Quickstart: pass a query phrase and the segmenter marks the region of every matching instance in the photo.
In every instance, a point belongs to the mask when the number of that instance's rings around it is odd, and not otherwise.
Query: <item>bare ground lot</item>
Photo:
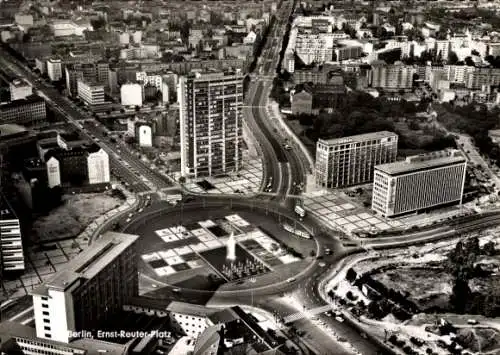
[[[31,236],[32,241],[36,243],[40,243],[57,240],[67,239],[75,237],[97,218],[109,211],[121,205],[123,201],[107,192],[105,193],[99,193],[64,195],[62,199],[63,204],[49,213],[49,215],[40,217],[34,221]]]
[[[438,268],[422,267],[399,267],[387,270],[382,273],[373,274],[373,278],[381,282],[386,286],[395,290],[399,290],[410,294],[409,299],[414,302],[420,309],[424,309],[434,307],[444,307],[448,303],[452,290],[452,281],[451,276],[442,269]]]

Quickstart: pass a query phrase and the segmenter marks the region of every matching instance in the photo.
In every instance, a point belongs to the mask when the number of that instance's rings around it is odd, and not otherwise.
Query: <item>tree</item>
[[[180,176],[178,181],[179,181],[180,184],[185,184],[186,180],[186,177],[184,176]]]
[[[448,54],[447,63],[451,65],[456,65],[458,61],[458,57],[456,53],[455,52],[450,50]]]

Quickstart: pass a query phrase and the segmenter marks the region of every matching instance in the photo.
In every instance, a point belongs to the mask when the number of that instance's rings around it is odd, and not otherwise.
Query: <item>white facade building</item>
[[[89,153],[87,159],[88,176],[89,184],[94,184],[109,183],[110,179],[109,156],[102,148],[98,151],[93,153]]]
[[[94,330],[108,315],[122,310],[124,304],[138,293],[137,255],[134,245],[139,236],[112,232],[106,232],[87,249],[71,260],[49,280],[32,291],[35,325],[37,337],[67,343],[75,337],[76,332]]]
[[[137,135],[136,133],[138,144],[142,147],[152,147],[152,144],[153,134],[151,126],[146,124],[138,124],[136,128],[137,130]]]
[[[80,78],[77,82],[77,86],[78,96],[84,103],[90,106],[94,105],[103,104],[104,102],[104,86],[99,84],[88,82]]]
[[[14,81],[9,84],[10,92],[10,100],[13,101],[23,99],[33,94],[33,91],[31,86],[29,83],[22,79],[15,79]]]
[[[25,265],[24,258],[20,223],[12,208],[3,195],[0,198],[0,265],[0,277],[2,275],[2,271],[21,271],[25,269]]]
[[[63,73],[62,68],[62,61],[59,59],[51,59],[47,60],[47,73],[51,81],[59,81],[62,77]]]
[[[46,163],[48,182],[48,186],[51,188],[61,185],[60,166],[59,162],[55,157],[51,157]]]
[[[449,150],[408,157],[404,161],[375,166],[372,200],[372,209],[383,216],[390,217],[426,209],[445,204],[454,203],[461,203],[465,181],[467,161],[459,150]]]
[[[137,106],[141,107],[143,103],[143,89],[141,85],[136,83],[130,83],[126,84],[123,84],[120,89],[121,99],[121,104],[124,106]]]

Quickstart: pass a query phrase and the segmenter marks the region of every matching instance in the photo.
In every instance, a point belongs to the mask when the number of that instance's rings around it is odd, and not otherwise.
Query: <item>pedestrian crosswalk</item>
[[[326,305],[318,307],[317,307],[313,309],[305,310],[302,312],[297,312],[287,316],[283,319],[285,324],[294,322],[304,318],[311,317],[318,314],[326,312],[332,310],[333,306],[334,305]]]

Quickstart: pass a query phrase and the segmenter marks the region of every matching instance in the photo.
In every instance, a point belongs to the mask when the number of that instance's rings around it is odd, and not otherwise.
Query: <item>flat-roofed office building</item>
[[[139,236],[112,232],[106,232],[88,248],[71,261],[49,281],[32,291],[34,312],[37,337],[68,343],[72,338],[71,332],[86,331],[93,331],[104,321],[111,319],[131,297],[136,296],[138,292],[138,281],[137,256],[135,243]]]
[[[447,150],[408,157],[403,161],[376,166],[373,186],[372,209],[376,212],[386,217],[391,217],[434,207],[440,205],[461,202],[462,198],[466,173],[466,159],[459,150]]]
[[[398,137],[396,133],[385,131],[376,132],[340,138],[325,140],[319,139],[317,143],[315,170],[315,177],[317,186],[325,188],[335,188],[365,183],[369,182],[373,180],[373,172],[376,165],[395,161],[397,156],[397,151]]]
[[[0,194],[0,275],[0,279],[3,273],[17,271],[23,271],[25,267],[22,238],[19,220],[14,211],[4,196]]]
[[[234,71],[194,73],[179,79],[178,96],[180,115],[181,172],[183,176],[215,176],[240,171],[242,164],[242,147],[243,143],[242,132],[243,118],[242,114],[243,100],[243,76],[241,71]]]

